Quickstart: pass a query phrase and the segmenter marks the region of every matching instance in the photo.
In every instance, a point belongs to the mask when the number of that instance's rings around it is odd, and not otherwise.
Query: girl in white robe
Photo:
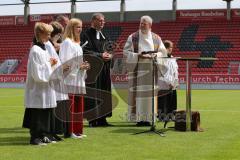
[[[83,115],[84,109],[83,94],[86,94],[85,82],[86,74],[86,70],[89,69],[89,64],[85,62],[83,62],[83,53],[82,49],[80,45],[80,34],[82,30],[82,21],[74,18],[70,20],[65,29],[64,38],[64,40],[60,46],[60,48],[59,57],[63,64],[63,68],[65,71],[68,70],[68,74],[65,75],[64,79],[64,83],[67,87],[67,92],[69,93],[70,103],[71,103],[70,128],[69,130],[72,138],[82,138],[87,136],[83,134]]]

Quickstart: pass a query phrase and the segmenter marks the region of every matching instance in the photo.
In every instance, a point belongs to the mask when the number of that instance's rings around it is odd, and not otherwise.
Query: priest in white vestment
[[[142,16],[140,22],[139,30],[129,36],[123,50],[124,57],[126,58],[126,64],[127,64],[129,87],[128,106],[128,120],[136,122],[138,126],[150,125],[150,122],[152,121],[152,117],[153,113],[154,115],[154,121],[156,116],[157,110],[157,81],[158,77],[165,73],[166,67],[164,64],[165,59],[160,57],[167,57],[167,53],[165,48],[160,37],[156,34],[151,31],[152,22],[152,18],[148,16]],[[153,96],[152,89],[154,84],[154,94]],[[154,66],[155,71],[153,75],[153,66]],[[154,113],[152,111],[152,107],[154,107]],[[152,96],[154,100],[152,105]]]

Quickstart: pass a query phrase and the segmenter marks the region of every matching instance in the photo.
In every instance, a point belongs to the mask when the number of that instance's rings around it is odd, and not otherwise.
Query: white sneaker
[[[70,137],[76,139],[84,138],[81,136],[77,136],[77,135],[73,133],[72,132]]]
[[[80,134],[80,136],[83,136],[81,137],[86,138],[88,136],[84,134]]]
[[[57,141],[53,141],[50,143],[57,143]]]

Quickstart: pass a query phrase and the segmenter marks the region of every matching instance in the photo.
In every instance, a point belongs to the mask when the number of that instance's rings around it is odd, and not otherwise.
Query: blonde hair
[[[75,33],[74,32],[74,26],[75,28],[78,24],[82,24],[82,21],[81,20],[76,18],[72,18],[68,23],[65,29],[65,31],[63,37],[64,39],[68,38],[74,41],[75,41],[81,37],[76,37]]]
[[[51,25],[41,22],[37,22],[35,25],[34,30],[34,34],[37,41],[38,42],[42,41],[40,39],[40,34],[49,33],[51,33],[53,31],[53,27]]]

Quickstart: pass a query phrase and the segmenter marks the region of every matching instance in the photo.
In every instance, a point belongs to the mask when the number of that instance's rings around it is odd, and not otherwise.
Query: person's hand
[[[84,62],[80,64],[80,69],[83,70],[89,70],[90,68],[90,63],[89,65],[88,61],[84,61]]]
[[[56,42],[55,44],[54,42],[54,47],[57,52],[60,50],[60,44]]]
[[[106,61],[108,61],[112,58],[112,54],[108,53],[109,52],[105,52],[102,54],[102,58]]]
[[[173,85],[171,84],[169,84],[169,89],[172,90],[173,89]]]
[[[138,55],[140,58],[151,59],[152,58],[151,54],[148,54],[147,52],[143,52]]]
[[[57,43],[58,40],[61,39],[61,33],[56,34],[54,37],[51,38],[51,39],[53,43]]]
[[[68,72],[70,70],[70,66],[68,65],[63,65],[63,72]]]
[[[157,57],[157,53],[153,53],[152,56],[153,58]]]
[[[58,63],[57,59],[53,58],[50,58],[50,62],[51,66],[53,66],[57,64]]]

